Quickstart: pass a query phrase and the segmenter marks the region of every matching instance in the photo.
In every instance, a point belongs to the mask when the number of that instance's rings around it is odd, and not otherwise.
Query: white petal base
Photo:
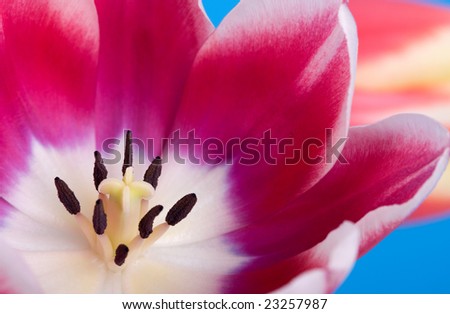
[[[170,162],[163,164],[160,180],[154,196],[149,202],[149,208],[159,204],[164,205],[164,211],[155,222],[155,226],[163,221],[169,208],[186,194],[196,193],[198,202],[187,218],[167,231],[161,239],[151,246],[139,257],[127,264],[124,270],[115,272],[108,269],[101,257],[93,251],[80,230],[73,216],[68,213],[58,199],[53,180],[57,176],[66,181],[77,197],[81,205],[81,212],[90,219],[98,194],[95,189],[92,178],[94,142],[94,136],[90,136],[80,144],[57,150],[34,141],[28,171],[21,173],[17,182],[5,196],[5,200],[17,209],[9,214],[0,231],[0,238],[6,239],[9,245],[21,251],[23,257],[46,292],[57,293],[141,292],[150,293],[220,292],[221,276],[240,266],[243,261],[232,253],[230,245],[221,241],[220,236],[238,225],[228,211],[232,206],[228,183],[228,167],[208,167]],[[150,162],[144,165],[135,163],[135,178],[142,177]],[[120,173],[121,164],[111,165],[106,164],[110,177]]]

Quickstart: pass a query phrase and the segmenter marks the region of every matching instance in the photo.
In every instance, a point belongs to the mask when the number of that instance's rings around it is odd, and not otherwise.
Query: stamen
[[[80,210],[80,204],[76,197],[74,193],[68,186],[65,182],[58,177],[57,176],[54,180],[56,188],[58,193],[58,197],[61,202],[65,207],[68,212],[73,215],[79,214]]]
[[[155,243],[164,236],[171,226],[170,226],[165,222],[156,226],[151,234],[148,238],[144,239],[139,235],[138,235],[130,242],[128,246],[130,251],[128,258],[134,260],[135,257],[140,255],[142,251],[144,251]]]
[[[107,178],[108,173],[99,150],[94,152],[93,180],[98,193],[98,198],[94,207],[92,219],[87,218],[81,211],[81,206],[74,193],[63,180],[58,177],[54,179],[58,197],[68,212],[73,215],[80,229],[85,236],[93,251],[104,260],[108,268],[114,272],[122,270],[121,266],[127,261],[131,262],[140,256],[140,254],[155,243],[168,232],[171,227],[177,224],[187,217],[197,202],[197,196],[193,193],[186,195],[176,202],[166,215],[165,221],[154,227],[156,217],[163,211],[163,205],[157,205],[147,211],[151,199],[155,192],[162,172],[162,161],[159,156],[154,159],[144,175],[143,181],[135,181],[132,163],[133,156],[132,145],[132,131],[125,130],[124,159],[122,169],[123,179]],[[139,234],[135,231],[138,225]]]
[[[95,247],[96,237],[94,233],[93,235],[92,229],[92,225],[88,218],[85,216],[80,212],[74,216],[75,220],[77,223],[80,229],[85,236],[89,243],[91,247]]]
[[[117,248],[115,254],[114,263],[119,266],[123,265],[128,255],[129,249],[126,245],[122,244],[120,244]]]
[[[95,158],[93,175],[94,179],[95,188],[98,190],[99,185],[103,180],[107,178],[108,171],[107,170],[103,163],[103,160],[101,155],[100,152],[96,151],[94,153]]]
[[[139,230],[141,238],[145,239],[148,238],[153,231],[153,224],[156,217],[160,214],[163,209],[163,206],[159,205],[157,205],[148,211],[145,215],[141,220],[139,224]]]
[[[162,159],[158,156],[153,160],[151,164],[148,168],[144,176],[144,180],[152,185],[155,190],[158,184],[158,178],[160,177],[162,169],[161,160]]]
[[[169,211],[166,217],[166,221],[168,225],[174,226],[185,218],[190,212],[196,203],[197,199],[196,195],[193,193],[185,196],[178,201]]]
[[[94,208],[93,219],[93,221],[92,219],[94,229],[97,234],[100,235],[104,234],[104,232],[107,226],[107,217],[104,208],[102,200],[100,200],[100,199],[96,201],[96,204]]]
[[[128,131],[127,129],[125,139],[125,144],[124,161],[122,169],[122,173],[124,176],[127,168],[132,166],[133,153],[132,150],[132,133],[129,129]]]

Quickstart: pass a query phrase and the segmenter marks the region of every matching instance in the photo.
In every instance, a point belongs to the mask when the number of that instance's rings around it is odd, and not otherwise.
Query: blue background
[[[450,217],[442,217],[439,219],[426,221],[419,224],[403,226],[395,231],[381,242],[377,246],[358,261],[353,271],[337,292],[342,293],[450,293]],[[213,23],[217,26],[223,18],[239,1],[235,0],[203,0],[204,7]],[[450,5],[450,0],[431,0],[425,1],[439,5]]]

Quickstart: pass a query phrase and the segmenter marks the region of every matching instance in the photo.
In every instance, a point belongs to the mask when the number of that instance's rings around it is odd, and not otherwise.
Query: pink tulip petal
[[[1,112],[3,124],[10,128],[18,128],[24,133],[30,131],[43,142],[62,143],[74,132],[80,132],[80,127],[90,120],[94,108],[96,59],[98,50],[98,32],[95,8],[90,1],[40,0],[32,2],[24,1],[1,1],[1,19],[3,32],[0,37],[1,69],[0,79],[3,83],[0,93],[2,102]],[[14,107],[21,106],[20,110]]]
[[[0,197],[0,218],[3,217],[12,211],[14,211],[14,207],[10,204],[2,197]],[[0,225],[1,227],[1,223]]]
[[[333,129],[335,138],[346,135],[353,73],[356,57],[356,35],[353,20],[346,6],[339,1],[259,1],[247,0],[240,3],[223,21],[201,49],[195,61],[182,105],[173,130],[181,129],[181,135],[194,129],[196,137],[204,141],[213,138],[218,139],[225,148],[225,159],[234,163],[231,175],[234,187],[229,196],[237,202],[236,214],[243,219],[268,213],[280,207],[295,193],[308,189],[330,169],[333,163],[322,163],[316,165],[300,162],[295,166],[285,166],[285,157],[293,156],[293,146],[287,146],[284,154],[276,153],[274,149],[266,149],[264,154],[260,144],[256,149],[262,157],[270,153],[274,156],[276,165],[270,165],[268,160],[256,159],[250,167],[237,161],[246,155],[241,150],[244,143],[236,144],[235,140],[239,141],[261,139],[265,131],[270,131],[273,139],[294,139],[298,149],[306,138],[314,138],[325,143],[325,128]],[[323,157],[324,152],[322,146],[311,154],[316,157]]]
[[[307,265],[307,268],[315,268],[320,267],[326,271],[327,277],[327,293],[331,293],[342,283],[349,273],[357,259],[358,255],[358,250],[360,243],[360,233],[354,224],[347,221],[345,221],[336,229],[330,232],[325,239],[325,240],[306,252],[301,254],[299,260]]]
[[[327,290],[327,284],[326,271],[319,269],[314,269],[303,272],[295,278],[285,285],[271,293],[275,294],[316,294],[325,293]]]
[[[186,79],[197,51],[213,28],[199,6],[198,0],[177,0],[125,1],[96,0],[96,4],[99,16],[101,41],[100,46],[99,75],[97,102],[97,133],[98,145],[107,138],[120,136],[123,129],[132,129],[136,138],[154,138],[158,140],[166,134],[178,107]]]
[[[287,257],[307,249],[319,242],[332,230],[345,220],[361,223],[363,241],[361,245],[361,252],[365,251],[400,224],[419,204],[431,191],[445,168],[448,157],[449,138],[448,131],[434,121],[424,116],[412,115],[399,115],[369,126],[352,128],[342,154],[349,164],[336,163],[333,169],[316,185],[293,202],[283,211],[266,220],[230,234],[230,240],[234,242],[244,254],[259,257],[261,265],[281,257]]]
[[[351,124],[358,125],[369,124],[389,117],[402,112],[411,112],[423,114],[436,120],[444,124],[449,130],[450,126],[450,98],[442,93],[430,90],[427,91],[421,90],[416,91],[402,92],[372,92],[356,91],[354,98],[354,106],[352,107]],[[450,210],[450,193],[448,193],[450,185],[450,169],[447,169],[443,176],[434,190],[412,215],[407,219],[412,220],[441,215]]]
[[[22,259],[19,253],[6,245],[3,241],[0,241],[0,293],[37,293],[41,292],[41,289],[37,283],[36,279]]]
[[[79,138],[85,134],[93,115],[95,95],[95,76],[98,47],[98,29],[95,8],[90,1],[83,0],[79,1],[39,0],[33,1],[0,1],[0,131],[2,135],[0,139],[0,152],[3,161],[0,166],[3,178],[0,184],[0,192],[12,180],[11,171],[24,168],[27,155],[30,151],[30,141],[32,137],[44,143],[60,146]]]
[[[337,228],[331,231],[323,241],[312,248],[295,256],[288,259],[283,259],[262,267],[257,263],[251,263],[239,271],[236,275],[238,278],[231,277],[230,283],[234,278],[236,280],[230,286],[231,292],[242,293],[266,293],[275,290],[274,293],[329,293],[335,290],[348,274],[353,265],[356,260],[357,256],[360,238],[358,228],[352,223],[348,222],[344,222]],[[310,280],[309,275],[322,280],[309,287],[305,287],[305,282]],[[310,271],[314,271],[314,275],[311,275]],[[310,274],[305,278],[305,274]]]

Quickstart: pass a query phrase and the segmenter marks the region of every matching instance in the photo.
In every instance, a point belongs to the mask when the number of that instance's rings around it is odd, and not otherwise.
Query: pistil
[[[122,243],[127,243],[133,239],[137,232],[137,228],[141,218],[141,204],[142,200],[150,200],[154,193],[154,189],[149,183],[142,181],[134,181],[133,171],[133,167],[128,167],[122,181],[112,178],[103,180],[99,187],[99,193],[108,197],[105,205],[107,214],[110,219],[110,223],[106,231],[110,238],[114,247]]]

